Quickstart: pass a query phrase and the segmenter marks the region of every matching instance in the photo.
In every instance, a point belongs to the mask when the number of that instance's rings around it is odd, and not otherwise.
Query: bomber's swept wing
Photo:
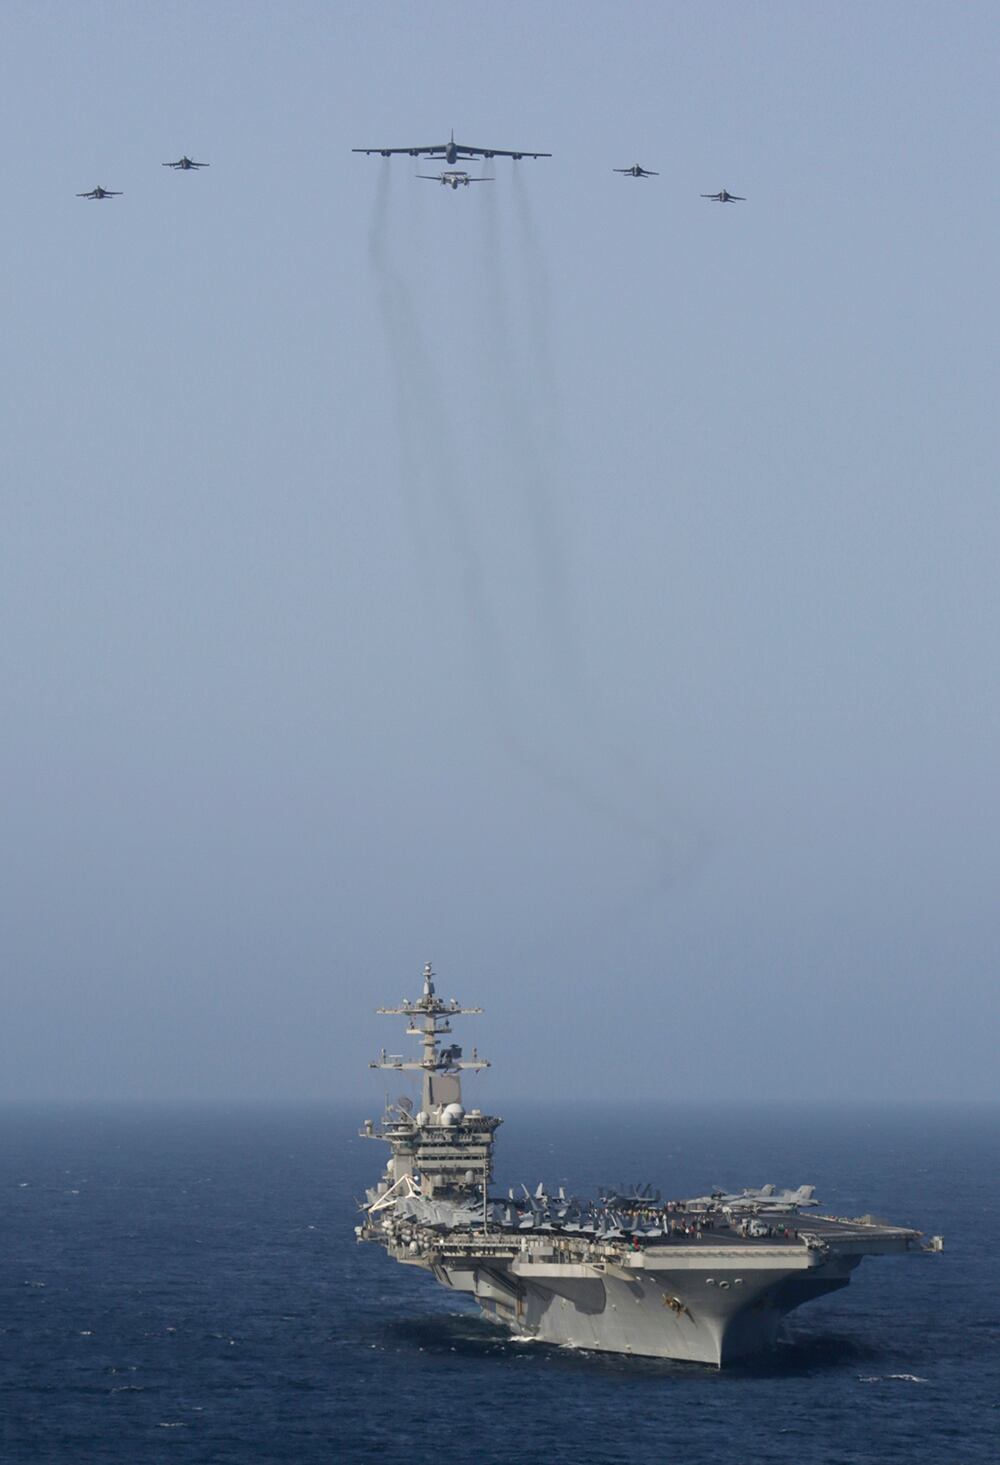
[[[496,156],[507,157],[517,160],[527,157],[534,159],[553,156],[547,152],[523,150],[512,150],[466,146],[455,144],[456,150],[460,155],[469,156],[481,156],[487,158],[492,158]]]
[[[460,158],[504,156],[517,160],[527,157],[533,158],[550,157],[550,153],[525,149],[511,150],[456,143],[453,132],[451,138],[442,144],[354,148],[354,152],[368,155],[377,154],[386,157],[393,155],[408,155],[414,157],[442,158],[452,165]]]
[[[396,154],[404,154],[416,157],[421,156],[433,157],[437,154],[443,154],[447,148],[447,144],[442,145],[394,147],[352,148],[353,152],[367,155],[378,154],[386,157]]]

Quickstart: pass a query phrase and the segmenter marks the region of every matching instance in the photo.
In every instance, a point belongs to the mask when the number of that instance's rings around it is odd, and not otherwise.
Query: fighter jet
[[[355,153],[374,154],[389,157],[394,154],[403,154],[415,157],[439,158],[452,168],[460,159],[477,157],[492,158],[496,156],[509,157],[513,159],[551,157],[549,153],[524,150],[516,151],[461,144],[455,143],[453,129],[449,140],[446,144],[397,147],[353,148]]]
[[[161,165],[176,170],[178,169],[183,170],[198,169],[203,167],[210,166],[210,164],[201,162],[197,162],[184,155],[178,161],[165,163]]]
[[[660,176],[657,172],[651,170],[647,170],[637,163],[627,168],[616,168],[612,170],[618,173],[631,176],[636,178],[654,176]]]
[[[687,1205],[713,1203],[721,1206],[770,1210],[783,1210],[817,1206],[821,1203],[814,1198],[815,1186],[803,1185],[794,1190],[786,1189],[778,1190],[772,1183],[759,1188],[749,1188],[737,1193],[726,1193],[716,1189],[708,1196],[697,1197]]]
[[[116,196],[122,196],[121,191],[106,190],[99,185],[89,192],[79,193],[75,196],[95,200],[100,200]]]
[[[490,177],[472,177],[467,173],[461,170],[447,170],[437,175],[415,175],[419,178],[436,181],[445,186],[449,186],[456,191],[459,185],[466,186],[473,182],[484,181],[495,181]]]
[[[622,1182],[618,1187],[608,1186],[601,1187],[600,1197],[603,1203],[614,1206],[637,1207],[657,1207],[663,1199],[659,1189],[653,1190],[651,1182],[641,1184],[635,1183],[627,1190]]]
[[[747,201],[743,197],[730,194],[727,190],[724,189],[719,192],[714,194],[706,194],[700,195],[704,198],[725,203],[733,201]]]

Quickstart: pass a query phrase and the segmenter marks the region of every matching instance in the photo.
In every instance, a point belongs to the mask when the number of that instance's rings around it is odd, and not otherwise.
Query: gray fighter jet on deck
[[[759,1188],[747,1188],[737,1193],[727,1193],[717,1190],[706,1196],[699,1197],[687,1203],[691,1205],[714,1205],[733,1208],[750,1208],[762,1210],[793,1210],[819,1206],[819,1201],[814,1198],[815,1186],[803,1185],[794,1190],[786,1189],[778,1190],[773,1183]]]
[[[478,157],[491,158],[498,156],[507,157],[517,160],[527,157],[535,158],[550,157],[549,153],[524,150],[517,151],[460,144],[456,143],[453,130],[449,142],[437,145],[394,147],[352,148],[355,153],[374,154],[389,157],[394,154],[402,154],[416,157],[439,158],[452,167],[461,159]]]
[[[197,162],[184,155],[178,161],[165,163],[161,165],[175,170],[179,169],[182,170],[199,169],[203,167],[210,166],[210,164],[201,162]]]
[[[89,192],[77,193],[77,197],[95,200],[100,200],[116,196],[122,196],[121,191],[106,190],[99,185]]]
[[[471,177],[468,173],[461,170],[447,170],[437,175],[415,175],[419,178],[436,181],[455,190],[461,185],[467,187],[470,183],[482,181],[494,181],[492,177]]]
[[[642,177],[659,176],[658,173],[652,170],[647,170],[637,163],[627,168],[617,168],[613,169],[614,172],[638,178]]]
[[[733,201],[747,201],[743,197],[730,194],[727,190],[724,189],[717,193],[700,195],[704,198],[725,203]]]

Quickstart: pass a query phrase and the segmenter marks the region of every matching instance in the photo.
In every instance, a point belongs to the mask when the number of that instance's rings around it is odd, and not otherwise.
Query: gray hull
[[[720,1366],[772,1347],[782,1318],[801,1303],[846,1286],[860,1257],[834,1258],[814,1267],[801,1265],[802,1248],[786,1257],[742,1257],[735,1267],[731,1257],[686,1255],[682,1266],[650,1265],[643,1257],[634,1265],[595,1267],[584,1264],[533,1262],[519,1258],[508,1264],[433,1266],[434,1275],[442,1283],[474,1297],[486,1315],[518,1336],[529,1336],[552,1345],[697,1362]]]

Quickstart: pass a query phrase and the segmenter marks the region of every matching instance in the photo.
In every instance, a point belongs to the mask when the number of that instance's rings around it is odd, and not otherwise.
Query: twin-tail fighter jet
[[[121,191],[106,190],[99,185],[90,191],[79,193],[75,196],[93,200],[101,200],[117,196],[122,196]]]
[[[211,165],[204,162],[197,162],[184,155],[179,160],[162,164],[162,165],[175,170],[184,170],[199,169]]]
[[[467,172],[460,170],[446,170],[438,175],[415,175],[419,178],[437,182],[454,190],[460,186],[467,186],[472,183],[482,181],[494,181],[492,177],[471,177]]]
[[[788,1189],[779,1190],[771,1183],[759,1188],[749,1188],[737,1193],[726,1193],[717,1189],[709,1195],[696,1198],[695,1204],[711,1204],[740,1208],[752,1208],[764,1210],[780,1210],[817,1207],[820,1203],[815,1197],[815,1186],[803,1185],[794,1190]]]
[[[351,150],[357,153],[374,154],[389,157],[395,153],[416,157],[439,158],[451,167],[462,159],[480,157],[488,159],[499,156],[519,160],[525,157],[535,158],[550,157],[550,153],[525,150],[510,150],[461,144],[455,143],[453,129],[449,141],[441,144],[416,146],[357,148]]]
[[[653,176],[660,176],[656,171],[644,169],[640,164],[636,163],[627,168],[616,168],[612,170],[617,173],[637,178],[643,178]]]
[[[704,198],[725,203],[733,201],[747,201],[743,197],[730,194],[727,190],[724,189],[717,193],[700,195]]]

